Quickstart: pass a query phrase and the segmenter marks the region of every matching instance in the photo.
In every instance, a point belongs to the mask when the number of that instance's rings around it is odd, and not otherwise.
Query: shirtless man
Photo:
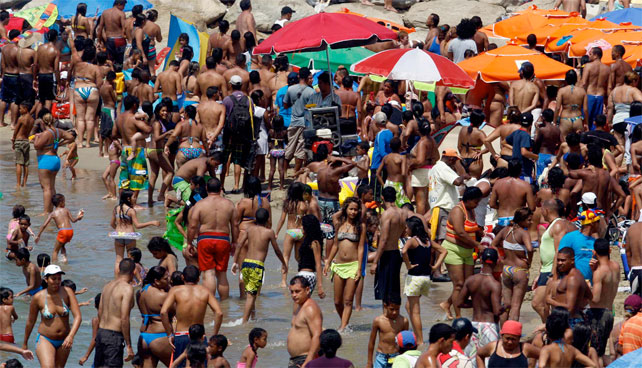
[[[491,106],[495,97],[495,90],[493,87],[494,83],[490,84],[485,82],[479,76],[474,88],[469,90],[466,95],[465,100],[466,105],[469,107],[469,110],[476,109],[480,109],[484,111],[485,116],[490,116],[491,112]]]
[[[58,32],[54,29],[50,29],[47,34],[47,38],[48,42],[39,46],[36,55],[36,64],[38,87],[38,97],[41,105],[48,109],[51,109],[52,103],[55,99],[57,94],[56,85],[56,81],[60,81],[60,72],[59,68],[60,62],[60,51],[55,47],[58,36]]]
[[[222,96],[227,96],[228,92],[226,79],[216,71],[217,64],[215,58],[211,56],[206,58],[206,64],[207,70],[199,74],[197,78],[197,82],[194,94],[200,96],[201,101],[208,99],[207,94],[208,87],[217,87]]]
[[[248,94],[249,78],[249,73],[246,69],[246,55],[242,54],[238,54],[235,58],[235,65],[224,73],[223,76],[226,82],[229,83],[233,75],[237,75],[241,77],[242,81],[242,91]]]
[[[483,32],[481,32],[483,25],[481,18],[478,16],[474,16],[470,19],[475,26],[477,30],[473,38],[477,46],[477,55],[488,50],[489,40],[487,35]]]
[[[207,99],[202,99],[197,108],[198,117],[203,127],[208,143],[206,147],[210,150],[220,135],[224,127],[225,122],[226,110],[224,105],[216,101],[219,91],[217,87],[211,86],[206,89],[206,95]]]
[[[110,59],[116,63],[123,64],[125,51],[127,43],[124,27],[126,23],[125,13],[123,11],[127,0],[114,0],[113,8],[108,9],[103,12],[98,25],[96,33],[100,38],[106,37],[107,38],[102,40],[105,42],[106,48]]]
[[[567,309],[570,315],[569,322],[571,328],[576,324],[584,321],[580,314],[584,308],[593,297],[589,284],[585,280],[582,274],[575,266],[575,253],[572,248],[567,247],[559,250],[557,254],[557,278],[552,286],[546,299],[548,304],[553,307],[563,307]]]
[[[19,75],[20,87],[18,94],[20,102],[27,101],[33,106],[35,101],[34,78],[35,77],[37,68],[35,64],[36,62],[36,51],[30,47],[19,47],[18,54]]]
[[[193,177],[198,176],[210,175],[211,177],[215,177],[215,170],[221,162],[220,153],[215,153],[210,156],[204,156],[192,159],[180,166],[172,180],[172,185],[178,197],[174,199],[167,196],[165,204],[167,208],[170,202],[175,201],[180,203],[181,201],[186,202],[188,201],[191,194],[190,185]]]
[[[198,324],[205,325],[204,320],[208,305],[214,314],[214,326],[213,335],[218,334],[223,320],[223,314],[217,301],[214,295],[209,289],[202,285],[198,285],[200,276],[199,270],[193,265],[188,265],[183,270],[184,285],[175,286],[170,289],[160,311],[162,322],[166,333],[169,337],[170,343],[174,348],[174,357],[178,356],[184,352],[190,342],[188,331],[191,325]],[[175,311],[176,322],[174,330],[170,317],[170,311]]]
[[[588,128],[592,129],[595,117],[603,113],[604,103],[607,95],[611,70],[607,65],[603,64],[601,60],[603,53],[599,47],[593,47],[589,53],[589,63],[585,64],[581,84],[586,89],[588,104]]]
[[[406,180],[407,170],[406,156],[400,154],[401,146],[401,140],[397,137],[393,137],[389,144],[389,147],[391,152],[384,156],[382,163],[376,171],[377,180],[382,187],[393,187],[396,191],[396,204],[399,208],[405,203],[409,203],[410,202],[404,191],[404,185]],[[386,170],[387,174],[386,182],[383,179],[383,170]]]
[[[272,94],[270,82],[276,74],[272,70],[273,63],[271,55],[263,55],[261,58],[259,71],[261,82],[261,86],[265,93],[266,93],[266,97],[270,97]]]
[[[243,44],[241,38],[241,33],[236,29],[231,32],[230,36],[231,42],[231,48],[228,52],[227,57],[227,62],[228,66],[233,66],[237,56],[244,52]]]
[[[235,248],[239,233],[237,211],[233,202],[221,196],[221,182],[215,178],[211,178],[207,183],[208,196],[196,203],[189,213],[189,224],[187,240],[188,252],[193,255],[198,254],[199,269],[204,272],[203,284],[214,296],[218,289],[220,300],[228,299],[229,295],[229,284],[226,274],[231,250]],[[198,236],[198,251],[194,248],[193,242]]]
[[[611,51],[611,55],[614,62],[610,67],[611,72],[609,76],[608,91],[608,95],[610,95],[612,90],[616,87],[624,84],[624,75],[628,72],[632,71],[632,67],[622,59],[625,53],[625,49],[623,45],[614,45]]]
[[[353,83],[353,77],[347,76],[342,79],[342,87],[334,92],[341,100],[341,111],[339,120],[341,125],[341,130],[354,126],[355,132],[357,126],[361,126],[357,122],[357,111],[360,117],[362,117],[362,104],[361,95],[352,89]]]
[[[123,347],[127,348],[127,355],[124,361],[130,361],[134,356],[130,334],[130,312],[134,305],[134,291],[131,284],[136,266],[135,262],[129,258],[125,258],[119,264],[117,277],[105,285],[102,291],[98,312],[98,328],[95,339],[95,354],[94,367],[123,367]]]
[[[2,10],[1,12],[0,10],[0,39],[8,38],[7,37],[8,33],[6,27],[9,23],[10,19],[10,14],[6,10]]]
[[[594,244],[594,250],[597,257],[597,261],[591,261],[591,265],[593,269],[593,296],[589,303],[590,308],[586,312],[591,328],[594,332],[591,339],[591,344],[597,351],[600,358],[604,356],[606,345],[613,326],[614,319],[612,310],[613,306],[613,302],[617,294],[620,276],[620,265],[609,258],[610,250],[609,241],[605,239],[597,239]]]
[[[508,167],[509,177],[498,179],[493,186],[489,203],[489,207],[497,209],[498,220],[497,225],[502,226],[509,226],[513,217],[514,213],[518,208],[528,207],[531,211],[535,210],[535,198],[530,184],[520,178],[521,172],[521,160],[517,159],[510,159]]]
[[[241,0],[240,4],[239,4],[242,11],[239,15],[236,21],[236,28],[242,36],[247,32],[251,32],[256,40],[256,22],[252,13],[252,8],[250,0]]]
[[[222,51],[222,58],[227,59],[229,51],[233,51],[232,46],[232,42],[230,37],[227,33],[229,29],[229,22],[224,19],[220,20],[218,25],[219,31],[210,35],[208,43],[207,56],[211,56],[212,50],[219,47]]]
[[[6,105],[10,103],[11,121],[11,127],[15,127],[18,117],[18,109],[20,85],[19,74],[20,67],[18,57],[19,48],[16,42],[10,42],[1,48],[1,65],[0,76],[2,80],[2,90],[0,94],[2,95],[2,103],[0,103],[0,126],[7,126],[4,122],[4,114],[6,109]],[[8,35],[11,41],[20,35],[19,30],[11,30]]]
[[[138,98],[141,104],[146,101],[152,103],[156,100],[152,86],[149,85],[150,77],[151,77],[149,72],[147,69],[143,69],[140,73],[139,79],[140,83],[133,89],[132,94]]]
[[[472,305],[473,311],[472,323],[475,330],[471,341],[477,349],[489,343],[499,339],[499,328],[498,323],[500,314],[502,313],[501,296],[502,288],[500,282],[493,277],[493,271],[498,261],[498,253],[496,249],[490,247],[483,250],[481,254],[482,266],[481,272],[466,279],[455,303],[461,308],[466,308]],[[470,295],[471,302],[468,300]]]
[[[301,276],[296,276],[291,279],[289,288],[291,297],[294,303],[292,322],[292,326],[288,334],[287,343],[287,349],[290,356],[288,364],[288,368],[298,368],[303,367],[312,360],[316,358],[320,345],[320,337],[322,330],[323,318],[321,310],[316,302],[311,298],[310,285],[308,280]]]
[[[579,12],[584,19],[586,16],[586,0],[558,0],[555,2],[554,9],[557,10],[562,6],[563,10],[567,12]]]
[[[375,276],[375,300],[401,301],[400,280],[400,269],[403,261],[398,248],[398,242],[405,230],[405,223],[406,217],[403,210],[397,207],[395,203],[396,199],[396,190],[390,186],[382,190],[384,212],[381,216],[381,227],[379,243],[369,272]]]
[[[540,92],[539,88],[532,80],[534,76],[534,67],[529,61],[522,64],[520,71],[520,80],[511,83],[509,93],[509,104],[518,108],[521,113],[529,112],[536,108],[538,104],[540,96]]]
[[[506,92],[510,89],[508,82],[497,82],[492,84],[494,92],[494,96],[490,105],[490,114],[487,120],[490,125],[496,128],[502,126],[502,121],[506,100]]]
[[[627,277],[630,283],[632,293],[642,297],[642,222],[635,222],[628,230],[626,237],[626,247],[625,247],[628,264],[631,271]]]
[[[154,94],[161,92],[161,98],[169,97],[173,102],[173,120],[175,124],[178,120],[178,112],[179,112],[177,100],[178,96],[183,93],[182,86],[182,78],[178,70],[180,65],[178,61],[174,60],[169,62],[169,67],[157,76],[154,88]]]
[[[268,83],[272,96],[271,100],[276,108],[277,104],[276,97],[279,90],[284,87],[288,85],[289,63],[287,56],[283,55],[278,55],[275,59],[273,63],[275,67],[276,72],[273,78],[268,81]],[[298,78],[297,78],[294,84],[298,83]]]
[[[553,123],[554,113],[552,109],[545,109],[542,113],[542,118],[537,130],[534,142],[534,152],[538,154],[538,159],[536,167],[536,178],[539,178],[545,168],[550,164],[557,153],[561,142],[561,136],[560,129]]]

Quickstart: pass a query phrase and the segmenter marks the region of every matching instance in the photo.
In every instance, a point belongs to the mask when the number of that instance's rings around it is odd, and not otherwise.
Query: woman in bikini
[[[194,52],[192,47],[188,45],[185,45],[182,49],[181,57],[179,61],[179,67],[178,71],[180,75],[181,73],[181,78],[187,75],[192,59],[194,55]]]
[[[93,18],[86,18],[87,7],[87,3],[78,3],[75,16],[71,19],[71,28],[74,34],[74,38],[78,37],[91,38],[90,36],[93,34]]]
[[[301,221],[302,217],[308,213],[309,209],[308,203],[303,198],[304,184],[298,182],[294,182],[289,186],[286,198],[283,204],[283,211],[277,226],[276,234],[279,234],[287,218],[287,228],[284,243],[283,253],[286,264],[289,266],[290,257],[293,247],[295,251],[295,259],[298,259],[298,254],[303,236],[302,225]],[[282,278],[281,287],[286,287],[286,282],[287,274],[282,274]]]
[[[74,137],[70,132],[53,127],[54,120],[52,115],[48,112],[42,118],[45,129],[42,133],[36,134],[34,140],[34,147],[37,151],[38,173],[40,184],[43,191],[44,215],[49,213],[53,210],[52,197],[56,194],[55,183],[56,176],[61,166],[61,162],[58,156],[57,151],[60,145],[70,143],[74,141]]]
[[[154,37],[158,37],[160,34],[150,36],[146,31],[151,29],[145,27],[148,22],[146,16],[142,14],[139,14],[135,16],[134,25],[132,49],[137,49],[141,51],[143,67],[149,67],[150,75],[154,75],[154,68],[156,60],[156,51],[154,41]]]
[[[510,308],[508,314],[502,314],[502,322],[508,319],[518,321],[520,316],[520,311],[524,296],[527,290],[529,278],[529,270],[533,253],[530,234],[526,229],[532,224],[532,211],[527,208],[521,208],[514,212],[513,220],[511,225],[506,227],[499,232],[493,241],[492,246],[498,249],[503,247],[505,255],[503,259],[502,282],[502,303]]]
[[[506,143],[506,138],[516,130],[520,129],[521,113],[517,107],[509,107],[509,110],[507,114],[509,124],[504,124],[494,129],[492,133],[485,138],[484,143],[486,148],[498,162],[498,167],[507,167],[509,161],[512,157],[512,147]],[[492,144],[492,142],[498,138],[500,138],[500,151],[498,155],[495,150]]]
[[[87,45],[82,53],[81,62],[77,63],[73,66],[75,79],[74,96],[74,102],[76,109],[78,137],[77,142],[79,148],[90,146],[90,141],[93,134],[96,121],[96,113],[100,98],[99,89],[103,81],[99,66],[93,64],[96,56],[96,48],[92,45]],[[86,134],[86,145],[82,144]]]
[[[631,104],[635,101],[642,101],[642,92],[636,87],[638,84],[639,78],[637,74],[633,72],[627,72],[624,76],[624,84],[614,88],[609,96],[608,102],[607,117],[608,122],[612,121],[612,125],[620,123],[630,116],[630,112]]]
[[[151,238],[148,244],[148,249],[154,258],[159,260],[158,266],[162,266],[171,274],[178,270],[178,262],[176,254],[173,251],[168,241],[162,237],[156,236]]]
[[[473,177],[479,179],[483,170],[483,164],[482,155],[489,151],[486,149],[482,149],[487,136],[480,128],[485,119],[485,115],[481,110],[476,109],[471,112],[470,119],[470,125],[466,128],[462,128],[459,133],[458,140],[458,149],[462,158],[461,163],[468,173]]]
[[[169,155],[170,151],[169,147],[176,139],[180,140],[178,151],[176,158],[176,165],[178,169],[186,162],[192,159],[197,158],[205,154],[203,142],[207,142],[206,131],[200,123],[196,119],[196,115],[197,109],[193,106],[186,106],[185,111],[188,120],[184,120],[177,124],[174,131],[166,143],[164,150],[166,155]]]
[[[172,124],[169,119],[169,110],[167,106],[161,102],[154,108],[154,118],[152,121],[152,130],[151,141],[146,151],[150,167],[148,205],[153,206],[153,195],[156,181],[161,168],[163,171],[162,183],[157,200],[161,202],[165,202],[165,194],[167,189],[171,187],[172,179],[174,172],[172,163],[173,157],[170,160],[163,150],[168,138],[173,132]],[[172,151],[170,146],[170,157]]]
[[[136,241],[141,235],[135,230],[150,226],[160,226],[159,221],[152,221],[142,223],[138,222],[136,211],[133,207],[132,202],[133,191],[126,189],[121,192],[119,204],[114,208],[110,226],[115,230],[116,235],[112,236],[114,242],[116,255],[115,272],[117,272],[117,268],[124,255],[125,248],[129,249],[136,247]]]
[[[270,229],[272,225],[272,220],[271,206],[268,200],[261,197],[261,182],[256,176],[249,176],[244,186],[244,197],[237,203],[236,207],[239,219],[239,231],[244,232],[250,224],[254,224],[256,211],[260,208],[268,210],[269,216],[267,225]],[[241,298],[245,298],[245,290],[243,281],[241,278],[241,274],[239,272],[239,289]],[[238,259],[245,259],[245,254],[247,247],[244,248],[242,243],[237,245],[242,248]]]
[[[188,71],[188,75],[182,79],[182,87],[185,94],[185,100],[183,106],[186,107],[192,105],[197,105],[200,101],[200,96],[194,92],[198,86],[197,79],[199,74],[200,68],[200,64],[194,61],[190,63]]]
[[[335,237],[335,244],[327,258],[324,270],[324,275],[331,271],[333,275],[332,280],[334,284],[334,302],[336,310],[341,320],[339,331],[344,330],[348,325],[353,309],[353,301],[358,281],[361,275],[362,263],[366,233],[365,223],[361,219],[362,215],[361,211],[362,207],[360,200],[355,197],[349,197],[344,202],[341,210],[335,218],[334,226],[337,231]]]
[[[155,76],[156,68],[156,50],[155,46],[156,42],[162,42],[161,28],[154,22],[158,19],[158,11],[154,9],[151,9],[146,13],[147,19],[142,28],[143,31],[149,41],[147,48],[147,58],[149,70],[151,76]]]
[[[74,338],[82,322],[81,312],[74,291],[69,288],[61,286],[63,272],[58,265],[50,265],[45,268],[43,280],[46,285],[45,289],[34,295],[30,303],[29,314],[26,323],[23,345],[23,349],[28,349],[28,342],[36,321],[39,312],[41,316],[41,322],[38,328],[38,334],[36,340],[36,353],[41,367],[64,367],[66,363],[74,342]],[[73,325],[70,326],[70,312],[73,317]]]
[[[428,186],[429,172],[432,167],[439,159],[439,155],[438,146],[431,134],[431,126],[428,121],[422,120],[418,130],[420,138],[416,145],[410,150],[409,154],[408,169],[411,174],[411,184],[417,207],[417,213],[425,213],[428,209]]]
[[[565,80],[567,85],[558,91],[554,121],[559,124],[560,132],[560,137],[566,137],[568,133],[573,132],[581,133],[584,129],[584,123],[583,116],[588,116],[588,109],[587,94],[584,88],[576,86],[577,80],[577,74],[574,70],[570,70],[566,73]]]
[[[172,354],[172,348],[162,323],[160,313],[164,300],[166,299],[169,288],[169,273],[165,267],[159,266],[154,266],[148,272],[143,282],[143,286],[137,295],[137,303],[142,317],[142,321],[138,343],[137,353],[143,361],[143,366],[157,366],[159,361],[169,367]],[[174,310],[170,311],[170,320],[173,318]]]

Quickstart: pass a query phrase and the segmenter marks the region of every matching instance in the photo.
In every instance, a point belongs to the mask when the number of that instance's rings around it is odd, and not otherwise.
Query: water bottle
[[[628,261],[625,249],[622,247],[621,249],[620,247],[620,252],[623,266],[625,275],[628,275],[630,271],[629,264],[628,266]]]

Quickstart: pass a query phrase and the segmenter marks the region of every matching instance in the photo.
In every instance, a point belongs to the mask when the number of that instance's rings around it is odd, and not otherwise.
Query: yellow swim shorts
[[[444,264],[459,265],[465,264],[468,265],[474,265],[473,253],[473,249],[465,248],[461,246],[455,244],[445,239],[442,243],[442,247],[448,251],[446,258],[444,260]]]
[[[264,263],[260,261],[248,259],[244,259],[241,269],[241,273],[245,286],[245,291],[250,294],[255,295],[258,293],[262,286],[264,274]]]
[[[352,278],[356,278],[359,266],[359,261],[352,261],[354,262],[342,263],[331,263],[330,269],[333,275],[335,274],[341,278],[344,279]]]

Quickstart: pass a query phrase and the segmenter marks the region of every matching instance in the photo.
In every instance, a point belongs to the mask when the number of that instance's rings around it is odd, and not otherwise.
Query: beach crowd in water
[[[281,286],[292,298],[292,317],[282,367],[603,367],[642,346],[642,245],[640,161],[642,157],[642,125],[632,126],[623,121],[642,114],[641,74],[622,60],[626,44],[611,49],[614,65],[602,64],[603,50],[595,47],[560,81],[539,80],[533,63],[522,64],[517,82],[478,83],[464,95],[438,84],[433,94],[407,92],[406,82],[352,76],[345,67],[316,73],[303,66],[294,71],[286,55],[253,55],[252,50],[260,41],[249,0],[242,0],[235,30],[223,19],[210,37],[204,65],[194,61],[193,41],[184,33],[166,68],[156,71],[162,40],[157,11],[135,6],[130,16],[124,13],[125,0],[117,0],[97,18],[87,16],[87,4],[79,3],[75,17],[59,20],[44,34],[45,42],[34,51],[31,37],[3,45],[0,118],[15,153],[16,190],[27,191],[31,149],[36,153],[43,208],[27,208],[16,202],[9,222],[4,273],[22,269],[26,284],[0,288],[0,349],[22,355],[28,366],[56,367],[91,364],[95,367],[137,366],[242,367],[262,366],[258,357],[270,333],[258,325],[269,312],[256,308],[264,279],[266,257],[277,257],[281,264]],[[76,295],[86,292],[64,277],[68,259],[74,257],[74,231],[82,229],[85,212],[66,207],[67,194],[56,191],[57,174],[69,169],[72,181],[89,145],[110,159],[102,177],[105,187],[104,201],[114,201],[110,223],[103,225],[114,245],[113,273],[93,302],[79,303]],[[463,19],[456,25],[441,24],[437,14],[427,14],[428,33],[425,42],[411,42],[402,30],[398,40],[367,46],[374,50],[420,47],[458,62],[496,47],[482,31],[481,18]],[[352,313],[363,313],[362,294],[371,292],[382,305],[372,320],[369,340],[360,342],[365,356],[355,363],[339,357],[342,333],[349,328]],[[239,283],[242,323],[254,325],[241,356],[225,356],[227,340],[219,301],[230,298],[230,282]],[[312,144],[307,133],[312,122],[310,107],[338,107],[338,125],[355,133],[356,140],[345,145],[320,137]],[[452,283],[451,295],[439,304],[447,320],[429,326],[422,322],[420,298],[431,298],[431,284]],[[81,325],[83,303],[96,307],[90,346],[79,362],[66,361]],[[533,308],[542,324],[526,332],[519,318],[523,308]],[[152,206],[164,206],[165,217],[142,223],[138,217]],[[1,11],[0,38],[18,40],[19,30],[6,31],[10,14]],[[436,133],[465,120],[449,147]],[[16,315],[14,298],[31,298],[28,315]],[[295,10],[284,6],[273,32],[289,23]],[[54,244],[38,243],[46,229],[58,229]],[[334,303],[337,318],[321,315],[320,303]],[[152,238],[143,238],[138,229],[162,226]],[[150,252],[159,264],[142,266],[142,252]],[[270,192],[286,190],[282,203],[270,202]],[[26,319],[25,332],[11,329],[16,318]],[[205,314],[213,315],[213,329],[205,328]],[[9,359],[6,368],[22,367],[20,360]],[[143,318],[130,325],[134,307]],[[621,294],[627,294],[623,306],[613,301]],[[472,309],[472,318],[462,318],[462,309]],[[324,289],[322,279],[332,280],[331,290]],[[615,309],[625,319],[614,324]],[[564,0],[564,9],[580,5]],[[243,193],[235,204],[227,197]]]

